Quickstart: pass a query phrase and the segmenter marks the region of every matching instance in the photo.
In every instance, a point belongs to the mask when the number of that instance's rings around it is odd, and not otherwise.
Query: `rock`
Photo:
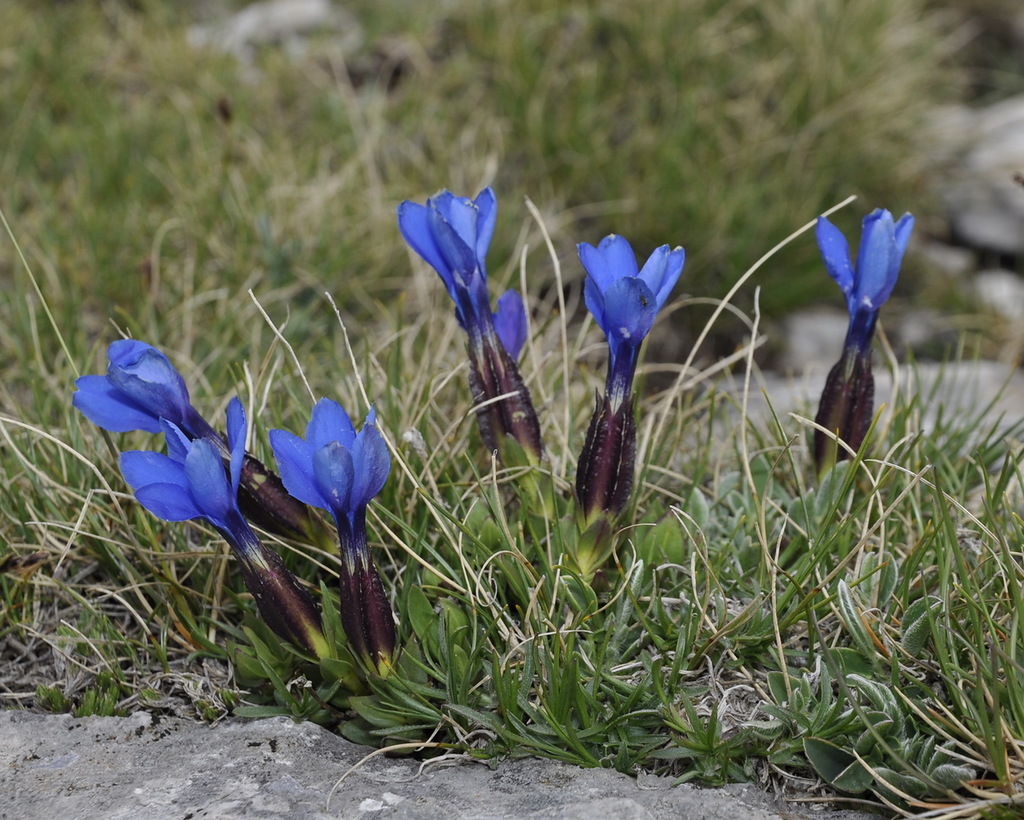
[[[976,297],[981,304],[1007,319],[1018,320],[1024,318],[1024,280],[1014,272],[1003,270],[987,270],[979,273],[974,277],[972,288]]]
[[[227,720],[213,727],[174,718],[158,720],[141,711],[127,718],[81,718],[8,711],[0,713],[0,820],[44,820],[67,817],[82,820],[180,820],[187,817],[223,820],[288,817],[292,820],[326,820],[330,818],[387,818],[391,820],[476,820],[506,818],[655,820],[682,817],[709,820],[868,820],[879,817],[858,812],[817,811],[779,804],[750,786],[703,790],[688,786],[671,787],[671,779],[645,775],[641,781],[610,770],[581,768],[547,760],[528,759],[501,763],[495,770],[462,756],[425,763],[405,757],[368,756],[372,750],[351,744],[315,725],[279,718],[253,721]]]
[[[1011,365],[992,361],[966,361],[951,363],[923,363],[898,367],[895,380],[876,351],[874,365],[876,409],[886,402],[888,406],[881,419],[883,425],[891,418],[892,403],[896,396],[918,396],[919,430],[926,434],[933,430],[939,418],[947,425],[951,419],[974,419],[976,423],[971,427],[982,433],[994,424],[1004,431],[1020,425],[1024,406],[1024,375]],[[772,374],[762,374],[752,380],[746,406],[749,418],[756,423],[772,424],[773,414],[795,431],[792,419],[786,420],[790,412],[804,418],[813,419],[830,364],[812,367],[797,376],[788,378]],[[731,381],[722,383],[721,389],[736,397],[741,396],[742,378],[737,376]]]
[[[340,38],[339,45],[346,52],[355,51],[362,44],[363,34],[358,22],[350,13],[326,0],[267,0],[247,6],[221,23],[192,26],[189,31],[189,40],[193,45],[214,48],[234,55],[249,63],[258,47],[269,45],[282,45],[291,52],[301,51],[303,38],[316,31],[330,31]]]
[[[1024,170],[1024,95],[1018,95],[974,112],[959,105],[934,113],[931,130],[937,142],[936,157],[953,158],[948,181],[943,181],[940,193],[947,203],[953,232],[958,240],[970,246],[1011,255],[1024,254],[1024,189],[1013,177]]]

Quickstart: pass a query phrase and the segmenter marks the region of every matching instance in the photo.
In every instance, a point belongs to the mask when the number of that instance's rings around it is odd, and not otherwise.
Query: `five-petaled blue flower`
[[[907,212],[896,223],[888,210],[876,209],[864,218],[861,241],[855,268],[851,261],[847,238],[825,216],[819,217],[816,227],[817,242],[827,270],[846,295],[850,321],[847,346],[855,346],[862,354],[869,349],[880,308],[891,294],[897,280],[902,260],[914,225],[914,217]]]
[[[340,580],[342,590],[341,607],[342,623],[353,650],[372,669],[385,676],[390,670],[396,639],[393,615],[381,581],[370,557],[366,533],[366,507],[383,487],[390,471],[390,457],[385,441],[377,428],[375,410],[371,409],[361,430],[357,433],[348,414],[338,403],[326,398],[315,404],[304,439],[284,430],[271,430],[270,439],[286,488],[300,501],[330,511],[337,525],[342,557]]]
[[[664,305],[681,274],[685,260],[685,251],[680,247],[671,250],[667,244],[655,249],[642,268],[638,270],[636,258],[628,240],[616,234],[604,238],[597,247],[584,242],[578,245],[579,256],[587,274],[584,290],[586,305],[607,337],[610,351],[607,392],[613,407],[617,408],[630,393],[640,347],[651,328],[658,312]]]
[[[457,196],[446,190],[427,200],[425,205],[406,200],[398,208],[399,229],[406,241],[441,277],[456,308],[456,314],[461,326],[472,336],[487,332],[487,325],[493,325],[512,358],[517,358],[525,336],[526,319],[524,306],[517,294],[513,299],[507,293],[499,300],[497,313],[491,314],[486,273],[486,256],[493,234],[496,216],[496,200],[492,189],[487,187],[474,199]]]
[[[277,554],[263,545],[240,511],[237,498],[245,451],[245,413],[236,397],[229,405],[227,415],[227,441],[230,455],[226,471],[221,448],[208,439],[192,440],[175,424],[165,419],[161,422],[167,443],[168,455],[150,451],[130,451],[122,453],[119,463],[126,482],[132,487],[139,502],[157,517],[167,521],[206,520],[217,529],[233,548],[241,563],[244,580],[263,617],[275,632],[321,658],[329,654],[319,615],[311,597],[285,567]]]
[[[470,386],[479,407],[477,416],[487,449],[500,450],[505,436],[513,437],[532,460],[538,460],[544,455],[539,423],[528,390],[515,363],[527,335],[527,315],[521,296],[510,290],[498,299],[496,313],[490,311],[485,258],[495,227],[496,203],[493,191],[487,187],[474,199],[459,197],[446,190],[427,200],[425,205],[405,200],[398,208],[399,229],[406,241],[441,277],[454,304],[457,319],[467,334],[470,365]]]
[[[824,474],[836,461],[848,458],[850,453],[859,450],[870,428],[874,411],[874,383],[871,358],[871,345],[880,309],[892,293],[914,223],[911,214],[905,214],[895,223],[889,210],[877,209],[864,217],[860,247],[855,267],[851,262],[848,243],[844,235],[823,216],[818,219],[816,228],[817,240],[828,273],[840,286],[846,296],[849,315],[849,324],[842,354],[827,376],[815,418],[817,428],[814,433],[813,456],[819,474]]]
[[[108,348],[109,365],[106,375],[86,375],[77,379],[73,405],[97,426],[112,432],[142,430],[153,433],[162,433],[161,419],[174,423],[191,438],[215,435],[210,426],[191,405],[189,394],[183,378],[162,352],[144,342],[129,339],[114,341]]]

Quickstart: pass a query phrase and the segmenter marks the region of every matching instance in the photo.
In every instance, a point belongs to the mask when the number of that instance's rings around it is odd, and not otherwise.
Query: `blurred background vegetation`
[[[1011,50],[981,36],[988,23],[996,33],[1007,3],[924,0],[684,0],[458,0],[429,4],[392,0],[357,0],[344,4],[361,28],[355,44],[333,32],[313,33],[301,53],[268,45],[247,62],[188,42],[189,25],[224,17],[244,3],[106,2],[34,2],[9,0],[0,29],[0,123],[0,205],[24,247],[79,363],[112,335],[108,321],[202,359],[214,343],[246,352],[248,324],[238,321],[233,338],[197,332],[220,317],[251,312],[244,288],[257,285],[289,310],[292,331],[304,329],[325,308],[318,294],[329,289],[346,311],[367,317],[410,288],[408,255],[395,230],[394,207],[404,198],[421,199],[444,186],[469,195],[492,183],[501,202],[491,272],[513,278],[523,243],[529,236],[528,276],[540,292],[553,278],[522,197],[537,203],[556,244],[570,288],[582,277],[574,246],[618,231],[643,254],[662,243],[685,245],[689,259],[681,289],[696,297],[717,297],[768,248],[850,193],[862,197],[838,222],[851,230],[870,207],[915,211],[922,234],[938,224],[938,203],[927,194],[930,169],[922,119],[936,104],[1015,91],[1020,79],[1001,62]],[[827,294],[813,241],[807,237],[782,251],[757,277],[763,310],[771,318]],[[17,351],[35,319],[21,300],[0,302],[3,345]],[[24,276],[8,241],[0,244],[0,276],[8,285]],[[719,346],[734,344],[726,325]],[[686,351],[684,334],[669,355]],[[699,308],[685,325],[700,327]]]

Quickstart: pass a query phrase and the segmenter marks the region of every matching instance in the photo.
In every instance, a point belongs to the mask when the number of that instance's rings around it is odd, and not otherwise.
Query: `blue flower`
[[[491,313],[487,284],[485,258],[493,234],[496,215],[496,201],[492,190],[488,187],[473,200],[442,191],[423,205],[406,200],[398,208],[399,228],[407,243],[437,271],[455,305],[456,317],[467,334],[471,390],[478,406],[477,415],[483,440],[488,449],[501,451],[505,436],[514,438],[531,461],[539,461],[543,455],[539,421],[516,361],[526,339],[527,319],[522,299],[512,290],[499,297],[496,313]]]
[[[172,422],[193,438],[209,435],[213,431],[192,406],[184,380],[165,355],[154,347],[136,340],[119,340],[110,345],[108,351],[109,366],[105,376],[89,375],[78,378],[72,404],[97,426],[112,432],[142,430],[153,433],[162,432],[161,419]]]
[[[497,310],[493,316],[494,327],[499,339],[513,361],[517,359],[525,343],[527,336],[527,318],[525,306],[521,297],[516,291],[508,290],[497,300]]]
[[[353,651],[371,671],[385,677],[391,671],[396,641],[394,617],[382,583],[370,556],[366,532],[366,506],[384,487],[390,468],[390,458],[385,441],[376,426],[375,410],[371,409],[361,430],[357,433],[347,412],[334,401],[324,398],[315,405],[304,439],[284,430],[271,430],[270,439],[286,488],[299,500],[331,512],[337,525],[342,559],[340,576],[342,625]]]
[[[264,619],[277,634],[321,658],[329,654],[319,614],[311,597],[285,567],[277,554],[263,545],[241,513],[238,504],[238,493],[245,453],[245,413],[236,397],[229,405],[227,415],[229,462],[226,471],[221,449],[209,439],[190,440],[180,428],[168,421],[163,421],[168,455],[149,451],[127,451],[120,456],[120,464],[125,480],[133,489],[137,500],[154,515],[166,521],[205,520],[212,524],[230,544],[240,561],[244,580]]]
[[[376,426],[376,412],[371,408],[361,431],[357,434],[348,413],[336,402],[323,398],[315,406],[307,426],[305,439],[283,430],[271,430],[270,439],[285,486],[294,497],[306,503],[329,511],[341,525],[345,522],[353,528],[359,516],[364,516],[367,503],[383,489],[390,470],[390,456],[385,442]]]
[[[78,378],[72,404],[97,426],[112,432],[144,431],[154,433],[164,432],[168,422],[189,440],[205,439],[227,458],[229,452],[228,443],[193,407],[183,378],[163,353],[148,344],[134,340],[118,340],[108,347],[109,367],[106,375],[89,375]],[[316,541],[322,540],[323,527],[319,521],[310,517],[309,511],[286,492],[279,478],[250,454],[244,454],[241,470],[241,503],[244,514],[261,527],[287,537],[304,536]]]
[[[615,410],[630,392],[640,347],[650,330],[658,312],[665,304],[682,271],[686,252],[681,248],[670,249],[668,245],[661,246],[652,253],[642,269],[638,270],[636,257],[628,241],[619,235],[609,235],[596,247],[584,242],[578,245],[579,256],[587,274],[584,291],[586,305],[607,337],[610,351],[607,392]]]
[[[466,197],[458,197],[446,190],[427,200],[426,206],[406,200],[398,208],[399,229],[408,244],[440,275],[456,307],[456,314],[461,326],[472,335],[484,331],[483,324],[490,321],[485,259],[493,234],[496,216],[496,201],[492,189],[487,187],[473,200]]]
[[[851,261],[848,243],[844,234],[823,216],[818,219],[816,227],[817,242],[827,270],[844,292],[851,320],[847,343],[864,352],[870,347],[879,310],[891,294],[898,277],[902,260],[914,225],[914,217],[907,212],[895,223],[889,210],[877,209],[864,217],[861,241],[855,268]]]
[[[842,354],[827,376],[815,418],[817,428],[814,434],[813,455],[818,474],[823,474],[836,462],[859,450],[871,426],[874,410],[874,382],[872,370],[871,347],[880,308],[892,294],[915,220],[908,212],[895,223],[889,210],[877,209],[864,217],[860,247],[855,268],[851,261],[848,243],[844,235],[823,216],[818,219],[816,227],[817,241],[828,273],[840,286],[846,296],[850,320]]]

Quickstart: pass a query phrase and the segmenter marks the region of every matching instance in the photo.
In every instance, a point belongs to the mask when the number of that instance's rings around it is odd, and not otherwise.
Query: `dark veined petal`
[[[339,517],[349,515],[354,509],[352,491],[355,480],[355,467],[351,451],[336,441],[331,442],[316,450],[313,455],[313,471],[320,494],[328,501],[330,511]]]
[[[827,271],[848,297],[853,293],[854,285],[854,273],[850,258],[849,247],[846,236],[825,217],[821,215],[816,222],[816,239]]]
[[[657,311],[664,307],[672,290],[680,278],[685,262],[685,250],[680,247],[670,250],[667,244],[656,249],[650,256],[639,273],[639,277],[646,283],[654,295]]]
[[[328,501],[322,494],[316,482],[313,470],[313,455],[315,448],[300,437],[284,430],[276,429],[270,431],[269,436],[271,444],[279,469],[282,481],[289,494],[304,503],[326,510],[330,509]]]
[[[85,415],[92,423],[105,430],[112,432],[127,432],[135,430],[141,430],[152,433],[160,433],[160,422],[159,417],[124,394],[109,381],[106,376],[96,375],[89,375],[78,378],[75,383],[77,389],[73,396],[73,406]]]
[[[497,300],[497,310],[494,316],[494,327],[500,341],[513,360],[517,359],[527,338],[527,318],[526,309],[522,299],[516,291],[508,290]]]
[[[321,398],[314,407],[306,431],[306,440],[315,450],[331,442],[336,441],[349,448],[356,438],[356,432],[348,413],[336,402],[327,398]]]
[[[237,492],[231,486],[224,468],[221,452],[212,442],[204,439],[195,441],[185,461],[185,472],[195,501],[204,516],[212,523],[222,529],[232,530],[231,517],[237,509]]]

